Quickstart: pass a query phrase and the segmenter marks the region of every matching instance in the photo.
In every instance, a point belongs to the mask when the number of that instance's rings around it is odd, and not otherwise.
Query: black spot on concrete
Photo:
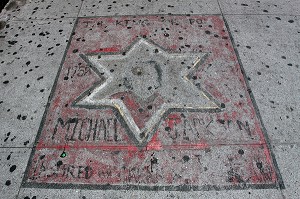
[[[209,35],[210,33],[211,35],[211,32],[207,30],[204,32]]]
[[[147,107],[150,111],[152,109],[152,105],[148,105]]]
[[[11,185],[11,181],[9,180],[8,179],[5,183],[6,186],[10,186]]]
[[[16,167],[16,165],[12,165],[10,168],[10,172],[11,172],[15,171]]]
[[[239,148],[238,152],[241,156],[242,155],[244,154],[244,150],[240,149]]]
[[[5,135],[7,136],[4,140],[5,143],[8,139],[11,133],[12,132],[9,132]]]
[[[44,78],[43,77],[43,76],[39,77],[37,79],[38,81]]]
[[[182,157],[184,158],[182,158],[184,162],[188,162],[190,159],[190,157],[186,155],[184,156]]]
[[[39,36],[45,36],[47,35],[43,32],[39,33]]]
[[[261,162],[257,162],[256,165],[258,169],[262,169],[263,166]]]
[[[222,124],[225,124],[225,120],[219,119],[217,121]]]
[[[150,155],[152,156],[150,160],[151,166],[151,172],[153,172],[153,166],[154,164],[158,164],[158,159],[152,155],[154,155],[155,154]]]
[[[7,160],[10,160],[11,156],[11,155],[10,153],[7,157]]]
[[[16,41],[8,41],[9,44],[12,45],[16,44],[18,42]]]
[[[272,100],[268,101],[273,104],[276,103]]]
[[[73,52],[73,53],[77,53],[78,51],[78,49],[74,49]]]
[[[165,131],[169,131],[167,132],[171,131],[171,128],[170,127],[165,127]]]
[[[288,22],[290,23],[294,23],[294,20],[289,20]]]
[[[28,140],[24,142],[24,146],[25,146],[30,142]]]
[[[7,80],[2,83],[4,84],[8,84],[10,82]]]
[[[281,18],[279,17],[274,17],[278,20],[281,20]]]
[[[264,10],[262,11],[268,13],[268,10]]]
[[[10,140],[12,141],[17,137],[15,136]]]
[[[56,165],[58,167],[59,167],[64,163],[60,160],[59,160]]]
[[[221,108],[225,108],[225,104],[223,103],[221,103]]]
[[[139,136],[141,137],[139,138],[144,138],[145,137],[145,133],[143,132],[142,133],[141,132]]]
[[[229,168],[231,169],[226,173],[228,174],[228,178],[227,181],[229,182],[233,182],[237,181],[239,183],[245,182],[244,181],[240,175],[240,173],[239,175],[236,171],[235,172],[233,168]]]
[[[251,46],[246,46],[246,48],[251,49]]]

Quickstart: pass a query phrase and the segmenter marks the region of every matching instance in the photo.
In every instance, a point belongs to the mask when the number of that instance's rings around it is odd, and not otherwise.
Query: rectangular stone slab
[[[217,15],[209,16],[169,16],[138,16],[79,18],[77,22],[50,97],[36,140],[36,146],[31,155],[23,182],[23,187],[66,187],[112,189],[181,190],[239,189],[250,188],[274,188],[284,186],[278,169],[269,146],[267,135],[263,127],[252,95],[236,53],[227,27],[222,17]]]

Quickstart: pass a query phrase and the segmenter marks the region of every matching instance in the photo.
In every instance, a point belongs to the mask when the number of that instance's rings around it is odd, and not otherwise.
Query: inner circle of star
[[[112,107],[118,111],[129,132],[128,133],[138,147],[145,146],[151,139],[161,121],[172,111],[198,111],[215,110],[220,108],[217,102],[206,92],[198,85],[196,85],[190,80],[192,75],[206,59],[208,55],[207,53],[169,53],[152,42],[145,39],[139,39],[130,46],[127,51],[119,54],[100,54],[94,55],[82,54],[80,55],[94,71],[98,75],[106,80],[99,83],[80,96],[74,103],[75,106],[99,108],[106,107]],[[162,99],[162,103],[153,111],[148,120],[145,121],[141,128],[134,119],[131,108],[121,99],[111,97],[119,93],[129,93],[133,93],[137,101],[146,101],[154,98],[158,96]]]

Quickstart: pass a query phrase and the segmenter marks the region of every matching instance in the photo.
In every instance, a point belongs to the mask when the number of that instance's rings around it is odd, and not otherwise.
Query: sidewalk
[[[60,198],[88,199],[93,198],[251,198],[298,199],[300,195],[300,137],[299,133],[300,125],[300,70],[300,6],[297,0],[284,1],[198,0],[175,1],[149,0],[135,1],[55,0],[10,1],[0,15],[5,25],[0,31],[0,119],[2,126],[0,132],[1,198],[9,199]]]

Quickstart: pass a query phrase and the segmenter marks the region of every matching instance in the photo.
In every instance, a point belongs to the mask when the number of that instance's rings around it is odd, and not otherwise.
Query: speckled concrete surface
[[[106,198],[253,198],[299,199],[300,195],[300,158],[299,154],[300,136],[300,86],[299,58],[300,48],[300,21],[299,17],[300,7],[297,0],[283,1],[269,0],[265,1],[219,0],[180,1],[146,0],[140,1],[128,0],[116,1],[76,0],[72,1],[46,0],[11,0],[0,14],[0,117],[1,127],[0,132],[1,198],[37,199],[64,198],[71,197],[75,199]],[[233,48],[234,52],[243,68],[242,72],[246,80],[245,91],[249,91],[256,111],[256,116],[264,123],[259,127],[266,133],[261,137],[247,138],[235,131],[231,135],[218,134],[218,139],[208,133],[203,136],[210,147],[197,148],[207,171],[211,172],[210,168],[217,169],[209,175],[203,177],[202,185],[208,183],[215,185],[208,188],[195,189],[165,190],[158,188],[147,188],[147,185],[122,187],[123,191],[107,186],[80,186],[81,181],[67,181],[71,186],[66,186],[60,182],[55,182],[57,186],[51,186],[46,179],[43,186],[26,186],[29,166],[34,159],[33,154],[40,149],[38,144],[44,140],[35,139],[44,126],[42,120],[48,112],[44,110],[51,105],[59,81],[60,67],[64,60],[64,54],[68,49],[73,50],[70,46],[72,31],[79,27],[77,22],[84,17],[104,17],[109,20],[114,17],[153,16],[154,14],[160,17],[181,16],[191,17],[216,16],[225,21],[227,31],[230,35],[229,41]],[[267,141],[259,144],[268,148],[267,152],[258,154],[269,154],[273,156],[270,168],[275,170],[273,178],[269,178],[271,183],[276,182],[274,186],[238,186],[226,186],[219,191],[219,186],[228,183],[241,183],[236,176],[228,181],[220,176],[235,173],[222,170],[230,163],[233,168],[240,167],[247,171],[251,166],[246,167],[248,154],[255,151],[248,149],[240,150],[231,146],[233,144],[252,144],[262,139]],[[218,99],[217,88],[213,84],[206,86],[205,75],[200,85],[211,95],[211,99]],[[130,21],[123,21],[122,25],[128,30],[143,31],[145,21],[135,22],[129,26]],[[186,53],[191,49],[199,53],[199,49],[187,43],[172,51]],[[196,42],[195,46],[203,39],[204,49],[210,41],[199,34],[188,37]],[[196,75],[219,73],[222,69],[221,65],[219,70],[205,69]],[[108,52],[109,42],[115,41],[113,33],[107,41],[108,45],[96,53]],[[127,48],[119,46],[109,50],[117,55]],[[176,154],[183,157],[182,162],[194,162],[190,157],[181,153]],[[156,161],[150,154],[153,165],[165,159],[160,155]],[[189,23],[201,25],[200,21],[187,19]],[[153,95],[148,91],[137,91],[142,95]],[[256,168],[267,170],[256,160]],[[245,161],[231,161],[238,157],[243,156]],[[145,38],[158,43],[159,39],[147,37],[147,33]],[[160,47],[169,49],[167,43],[161,42]],[[167,30],[159,30],[165,38],[168,33]],[[68,149],[66,144],[61,148],[57,148],[60,152]],[[234,93],[232,88],[227,91],[224,86],[224,93]],[[227,120],[219,117],[219,122],[227,124]],[[83,176],[83,170],[77,169],[78,176]],[[89,31],[103,30],[91,26]],[[213,126],[212,131],[218,129],[221,133],[220,126]],[[90,41],[99,36],[90,34]],[[150,148],[157,150],[157,141]],[[224,72],[227,65],[221,61],[216,62],[224,65]],[[76,33],[74,38],[79,40],[78,46],[83,38],[77,38]],[[96,80],[95,75],[90,77],[89,81]],[[150,81],[148,87],[157,85]],[[172,25],[176,26],[176,22],[168,20]],[[245,125],[236,126],[247,130]],[[225,109],[230,107],[230,102],[227,102]],[[55,109],[54,113],[59,113],[61,109]],[[219,108],[224,109],[220,100]],[[71,90],[63,95],[71,95]],[[208,118],[213,113],[206,112]],[[38,169],[46,169],[43,164]],[[79,153],[83,157],[88,153]],[[88,50],[88,45],[81,47]],[[189,172],[196,168],[189,167]],[[217,147],[230,144],[228,147]],[[75,171],[68,173],[73,176]],[[164,127],[168,133],[169,128]],[[93,109],[88,110],[93,114]],[[183,122],[184,126],[189,123]]]

